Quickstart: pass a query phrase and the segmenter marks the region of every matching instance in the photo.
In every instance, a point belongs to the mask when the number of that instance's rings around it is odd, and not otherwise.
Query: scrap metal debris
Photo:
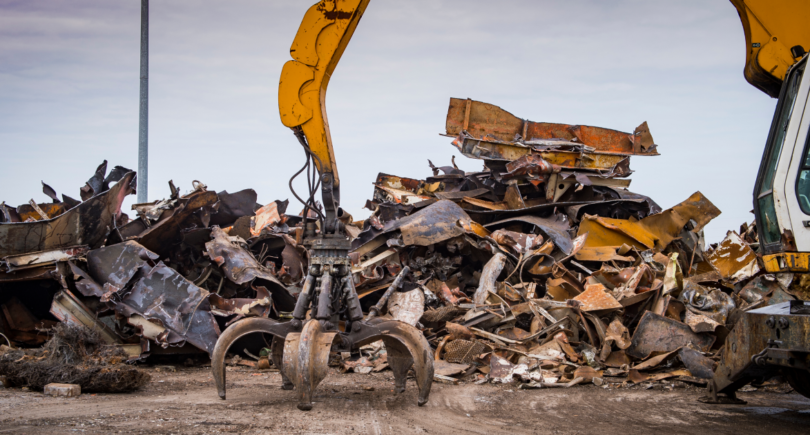
[[[341,220],[352,240],[352,278],[364,312],[417,326],[433,348],[436,382],[465,380],[524,384],[523,388],[569,387],[579,384],[637,384],[675,378],[711,378],[720,348],[742,312],[794,299],[807,284],[791,274],[764,274],[754,227],[746,225],[717,245],[706,246],[702,228],[721,213],[700,191],[666,211],[649,197],[629,191],[630,157],[659,155],[646,122],[630,133],[589,126],[532,122],[518,118],[498,107],[472,100],[450,99],[445,132],[463,155],[484,161],[481,172],[465,172],[455,165],[437,166],[428,161],[432,173],[421,179],[379,173],[367,207],[372,214],[362,221],[344,213]],[[120,210],[124,197],[134,192],[135,173],[119,166],[107,175],[105,161],[80,191],[81,201],[62,195],[43,183],[43,193],[54,202],[0,207],[0,332],[15,346],[39,346],[48,340],[48,329],[60,322],[88,327],[133,359],[190,346],[210,355],[221,332],[243,316],[289,320],[309,266],[308,254],[300,244],[302,216],[287,212],[286,200],[257,205],[254,190],[214,193],[199,181],[184,195],[170,181],[171,197],[132,207],[138,217],[131,219]],[[383,342],[375,342],[356,352],[333,356],[341,370],[363,373],[388,369],[388,355]],[[400,275],[409,275],[400,287],[391,285]]]
[[[41,391],[51,384],[71,384],[86,392],[117,393],[133,391],[147,384],[150,379],[150,374],[125,363],[128,357],[121,349],[109,346],[95,331],[61,324],[52,329],[53,335],[43,348],[29,349],[12,349],[4,345],[0,346],[0,371],[5,375],[5,382],[8,386],[23,387]]]
[[[451,98],[445,133],[465,156],[485,161],[483,171],[469,173],[453,165],[440,167],[428,162],[433,173],[421,179],[380,173],[366,207],[372,211],[370,218],[351,224],[361,229],[353,239],[353,276],[364,307],[371,306],[402,268],[409,267],[426,298],[419,326],[435,350],[436,367],[443,367],[443,376],[462,378],[477,372],[493,383],[519,382],[533,388],[591,382],[621,384],[678,378],[711,378],[719,350],[741,311],[794,298],[787,290],[793,277],[762,274],[755,229],[747,225],[718,245],[706,246],[702,229],[721,212],[699,191],[669,210],[662,210],[651,198],[629,191],[630,157],[659,155],[646,122],[630,133],[593,127],[525,121],[491,104]],[[445,370],[451,364],[469,365],[469,370]]]
[[[15,345],[39,346],[49,340],[49,329],[58,322],[95,331],[107,344],[120,348],[131,360],[190,346],[210,355],[222,330],[232,321],[248,316],[279,318],[281,312],[291,311],[306,266],[305,251],[297,245],[285,213],[286,202],[257,205],[255,191],[247,189],[233,194],[209,191],[205,185],[195,181],[192,191],[184,195],[170,182],[171,198],[132,206],[137,216],[132,220],[120,209],[125,196],[134,193],[136,173],[118,165],[107,175],[105,161],[80,191],[81,202],[65,196],[60,201],[51,187],[45,184],[43,191],[57,206],[26,204],[16,208],[3,205],[0,220],[0,331]],[[28,208],[44,212],[33,215]]]

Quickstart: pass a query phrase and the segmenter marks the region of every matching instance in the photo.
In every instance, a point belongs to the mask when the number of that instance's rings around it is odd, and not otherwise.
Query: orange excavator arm
[[[737,10],[745,33],[746,57],[744,76],[749,83],[772,97],[777,98],[783,81],[788,68],[800,59],[810,47],[810,2],[803,0],[730,0]]]
[[[280,78],[278,98],[281,121],[285,126],[300,130],[305,136],[309,148],[316,157],[316,164],[321,175],[330,173],[336,187],[339,181],[325,105],[326,91],[332,74],[352,36],[357,25],[370,0],[323,0],[309,8],[304,17],[290,49],[293,60],[288,61],[283,67]]]

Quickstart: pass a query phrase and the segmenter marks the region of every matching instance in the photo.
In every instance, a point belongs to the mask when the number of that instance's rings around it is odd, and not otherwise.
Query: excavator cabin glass
[[[777,215],[774,202],[773,187],[774,178],[781,153],[783,148],[789,122],[794,111],[795,102],[805,65],[801,65],[801,67],[792,72],[782,92],[777,108],[760,170],[760,175],[756,192],[757,203],[760,221],[758,226],[761,230],[762,241],[765,246],[779,244],[781,240],[781,233],[777,219]]]
[[[801,164],[796,182],[796,195],[801,209],[803,213],[810,215],[810,134],[808,134],[806,140],[803,152]]]

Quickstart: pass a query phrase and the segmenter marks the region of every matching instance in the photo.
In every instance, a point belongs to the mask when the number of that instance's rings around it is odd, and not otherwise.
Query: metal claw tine
[[[293,383],[299,399],[298,408],[302,410],[312,410],[312,393],[319,383],[325,378],[328,371],[328,360],[333,341],[338,332],[326,332],[319,321],[311,320],[305,324],[301,333],[290,333],[285,341],[284,348],[284,359],[282,368],[287,376]]]
[[[262,332],[283,338],[287,335],[291,325],[288,323],[280,323],[274,320],[266,318],[246,318],[235,323],[224,331],[219,338],[216,344],[211,358],[213,375],[218,391],[219,397],[224,400],[226,397],[226,380],[225,359],[227,352],[233,343],[240,338],[249,334]]]

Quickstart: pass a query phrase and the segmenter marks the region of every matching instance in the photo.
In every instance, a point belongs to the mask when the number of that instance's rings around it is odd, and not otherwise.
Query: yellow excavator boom
[[[281,121],[286,127],[302,129],[312,153],[317,156],[316,163],[321,174],[330,173],[335,187],[340,186],[325,105],[326,90],[333,72],[351,38],[358,23],[370,0],[323,0],[309,8],[304,17],[290,49],[292,59],[283,66],[279,84],[278,98]]]
[[[810,47],[810,0],[730,0],[737,10],[744,29],[746,48],[746,60],[744,75],[749,83],[772,97],[777,98],[784,78],[788,68],[801,58]]]

